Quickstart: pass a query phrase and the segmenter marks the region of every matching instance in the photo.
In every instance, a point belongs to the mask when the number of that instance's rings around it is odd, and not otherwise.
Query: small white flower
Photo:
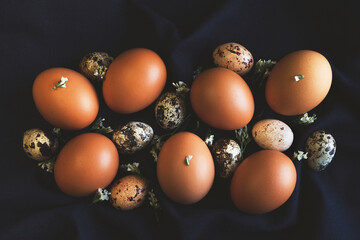
[[[99,188],[98,187],[97,192],[99,201],[108,201],[109,199],[109,197],[111,194],[108,190]]]
[[[133,162],[132,164],[128,163],[130,164],[124,164],[119,167],[127,171],[128,172],[140,173],[139,167],[139,163],[137,162]]]
[[[298,75],[297,75],[294,77],[296,81],[299,81],[304,78],[304,75],[300,74]]]
[[[68,80],[69,79],[65,77],[61,77],[60,84],[59,88],[60,87],[66,88],[66,84],[65,84]]]
[[[317,118],[316,114],[314,114],[310,117],[309,115],[308,117],[308,113],[304,113],[304,114],[300,119],[300,123],[303,124],[309,124],[314,123]]]
[[[66,83],[68,80],[68,78],[62,76],[59,82],[57,82],[53,88],[54,90],[61,87],[62,88],[66,88]]]
[[[185,159],[185,163],[188,167],[190,164],[190,162],[193,157],[192,155],[187,155]]]
[[[38,164],[39,167],[47,172],[52,173],[54,168],[55,162],[55,161],[52,157],[51,159],[40,162]]]
[[[308,156],[308,152],[305,153],[305,152],[298,150],[298,151],[293,153],[295,154],[293,155],[295,159],[299,160],[299,161],[303,159],[307,159],[308,158],[307,154]]]
[[[206,145],[210,147],[213,145],[214,139],[214,135],[209,135],[205,140]]]
[[[182,81],[178,81],[180,82],[173,82],[172,85],[176,88],[176,92],[179,93],[186,93],[190,91],[190,90],[186,83]]]

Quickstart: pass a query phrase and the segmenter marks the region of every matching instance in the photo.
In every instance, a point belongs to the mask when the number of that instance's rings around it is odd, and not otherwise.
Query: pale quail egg
[[[255,141],[261,148],[266,149],[281,151],[285,151],[293,144],[294,135],[290,127],[282,121],[274,119],[265,119],[260,121],[255,124],[252,130],[252,136]]]
[[[160,127],[164,129],[170,130],[177,127],[184,121],[186,113],[186,103],[184,98],[180,95],[173,92],[167,92],[162,94],[158,100],[155,107],[155,116],[156,120]]]
[[[229,178],[233,173],[237,167],[240,163],[241,159],[241,151],[240,147],[237,142],[231,139],[219,139],[214,145],[212,151],[214,158],[219,170],[218,169],[219,175],[223,178]]]
[[[230,42],[232,43],[226,43],[219,46],[214,50],[213,55],[213,60],[215,65],[221,67],[227,68],[239,74],[239,75],[243,75],[250,71],[254,63],[252,54],[243,46],[237,43]]]
[[[110,198],[110,202],[114,208],[122,210],[131,210],[140,206],[144,201],[148,191],[147,183],[146,180],[138,175],[128,175],[117,180],[111,187],[110,191],[111,193]]]
[[[107,53],[103,52],[92,52],[83,57],[80,63],[80,71],[87,77],[93,80],[99,81],[103,80],[109,67],[113,60],[113,57],[109,56]]]
[[[331,162],[335,154],[336,150],[336,144],[335,140],[332,135],[322,130],[314,132],[311,136],[307,139],[305,147],[308,153],[308,157],[307,161],[310,168],[316,171],[321,171],[325,169]]]
[[[24,132],[23,138],[23,148],[28,157],[35,160],[42,161],[47,160],[54,156],[58,152],[59,148],[59,141],[55,136],[50,133],[44,132],[43,130],[34,128],[36,129],[31,129]]]
[[[112,139],[118,149],[120,153],[129,154],[135,153],[135,152],[139,151],[148,145],[152,139],[154,134],[153,130],[151,126],[145,123],[139,122],[129,122],[120,128],[115,130],[112,135]]]

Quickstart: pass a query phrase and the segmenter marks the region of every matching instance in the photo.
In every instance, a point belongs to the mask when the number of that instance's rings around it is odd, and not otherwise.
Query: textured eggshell
[[[325,169],[332,161],[335,155],[336,149],[336,142],[332,135],[322,130],[314,132],[310,136],[306,142],[305,148],[308,153],[308,157],[307,162],[310,168],[316,171],[321,171]]]
[[[204,71],[198,75],[191,86],[190,97],[192,107],[197,116],[204,122],[213,127],[224,130],[233,130],[242,128],[249,123],[253,116],[254,112],[254,99],[251,90],[242,77],[232,71],[225,68],[212,68]]]
[[[329,92],[332,81],[332,72],[330,64],[324,56],[317,52],[309,50],[301,50],[288,54],[276,63],[269,76],[266,85],[265,94],[267,102],[271,109],[279,114],[291,116],[305,113],[311,110],[320,104]],[[295,76],[304,75],[303,79],[296,81]]]
[[[273,119],[267,119],[259,121],[255,124],[252,130],[252,136],[255,141],[261,148],[266,149],[270,149],[280,151],[285,151],[293,144],[294,135],[290,127],[285,123],[279,120]]]
[[[293,193],[296,183],[297,175],[295,167],[291,159],[281,152],[273,150],[262,150],[252,154],[243,161],[236,170],[232,179],[230,188],[231,194],[231,198],[236,207],[243,212],[255,214],[261,214],[269,212],[279,207],[287,201]]]
[[[162,94],[158,100],[155,107],[155,114],[156,120],[160,127],[168,130],[173,129],[179,126],[184,120],[186,113],[186,103],[184,98],[177,94],[173,92],[167,92]]]
[[[107,53],[103,52],[92,52],[83,57],[80,62],[80,71],[87,77],[94,80],[101,81],[105,78],[106,73],[109,67],[113,60],[113,57],[109,56]]]
[[[52,134],[47,133],[40,129],[30,129],[25,132],[23,136],[23,148],[28,157],[32,159],[40,161],[47,160],[54,156],[57,152],[59,149],[59,143],[58,139],[51,135]]]
[[[215,161],[217,165],[219,170],[218,170],[220,177],[225,178],[229,178],[233,173],[236,169],[240,163],[241,159],[241,151],[240,147],[237,143],[237,142],[231,139],[218,139],[220,140],[216,141],[213,147],[212,152]]]
[[[131,154],[141,150],[149,144],[153,137],[154,132],[150,125],[140,122],[129,122],[123,126],[119,129],[118,129],[113,132],[112,139],[118,149],[120,153]]]
[[[190,132],[179,132],[169,138],[164,144],[159,154],[157,164],[157,175],[158,181],[162,190],[169,198],[178,203],[187,204],[195,203],[203,199],[210,190],[214,181],[215,169],[213,159],[210,151],[204,141],[196,135]],[[186,156],[192,156],[188,166],[186,163]]]
[[[232,43],[226,43],[219,46],[214,50],[213,55],[213,61],[216,66],[223,67],[231,70],[239,74],[239,75],[243,75],[250,71],[254,63],[252,54],[243,46],[237,43],[230,42]]]
[[[109,200],[113,207],[120,210],[131,210],[140,206],[145,200],[148,190],[147,183],[145,179],[137,175],[129,175],[115,181],[110,190],[111,195]]]

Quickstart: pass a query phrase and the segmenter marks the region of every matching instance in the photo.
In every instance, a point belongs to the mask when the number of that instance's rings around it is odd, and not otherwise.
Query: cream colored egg
[[[290,148],[292,144],[294,136],[292,131],[290,127],[285,123],[279,120],[273,119],[265,119],[260,121],[255,124],[252,130],[252,135],[254,140],[260,147],[264,149],[268,149],[280,151],[285,151]]]
[[[241,45],[237,43],[232,42],[226,43],[219,46],[213,51],[213,61],[216,66],[223,67],[232,70],[240,75],[244,75],[251,70],[254,63],[253,58],[251,52]]]

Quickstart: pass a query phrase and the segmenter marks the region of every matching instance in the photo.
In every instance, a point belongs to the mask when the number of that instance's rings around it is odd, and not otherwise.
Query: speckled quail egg
[[[241,151],[240,147],[237,142],[231,139],[219,139],[214,145],[212,151],[213,156],[216,163],[218,167],[218,172],[221,178],[229,178],[233,173],[237,167],[240,163],[241,159]]]
[[[87,77],[93,80],[99,81],[103,80],[109,67],[113,60],[113,57],[109,56],[107,53],[103,52],[92,52],[83,57],[80,63],[80,71]]]
[[[140,206],[144,201],[148,191],[147,183],[146,180],[138,175],[129,175],[119,179],[115,181],[110,190],[111,194],[109,200],[113,207],[120,210],[131,210]]]
[[[173,129],[177,127],[184,121],[186,113],[186,103],[184,98],[180,95],[176,93],[172,92],[167,92],[162,94],[158,100],[155,107],[155,116],[156,120],[160,127],[164,129],[169,130]]]
[[[336,142],[332,135],[322,130],[320,130],[312,133],[309,137],[306,142],[305,148],[308,153],[307,157],[308,157],[307,161],[310,168],[316,171],[321,171],[325,169],[331,162],[335,154],[336,150]]]
[[[251,53],[243,46],[237,43],[230,42],[232,43],[226,43],[219,46],[214,50],[213,55],[213,60],[215,65],[221,67],[227,68],[239,74],[239,75],[243,75],[250,71],[254,63],[253,57]]]
[[[24,132],[23,139],[23,148],[28,157],[35,160],[42,161],[47,160],[54,156],[58,152],[59,148],[59,141],[55,136],[40,129],[34,128],[36,129],[31,129]]]
[[[281,151],[285,151],[290,148],[293,142],[294,135],[290,127],[285,123],[279,120],[273,119],[265,119],[258,122],[253,126],[252,131],[252,136],[255,141],[261,148],[266,149]]]
[[[134,122],[134,121],[126,124],[113,132],[112,139],[118,149],[120,153],[127,154],[131,154],[141,150],[149,144],[152,139],[154,134],[153,130],[151,126],[145,123],[139,122]]]

